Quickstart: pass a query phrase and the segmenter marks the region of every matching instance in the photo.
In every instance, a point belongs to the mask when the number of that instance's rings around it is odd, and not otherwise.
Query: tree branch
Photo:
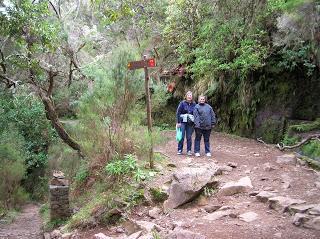
[[[15,88],[17,84],[17,81],[14,80],[2,74],[0,74],[0,79],[5,80],[6,87],[9,88],[12,86]]]
[[[304,139],[302,141],[295,145],[289,146],[281,144],[283,143],[278,143],[276,146],[278,149],[282,151],[286,149],[293,149],[301,146],[309,141],[314,139],[319,140],[320,138],[320,134],[314,134],[316,135],[311,135]]]
[[[60,15],[59,12],[51,1],[49,1],[49,3],[53,9],[59,19],[60,19]]]

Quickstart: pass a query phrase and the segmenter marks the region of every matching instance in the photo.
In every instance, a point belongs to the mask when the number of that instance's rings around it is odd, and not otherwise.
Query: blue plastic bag
[[[176,130],[176,139],[179,143],[182,139],[182,132],[180,127],[177,127]]]

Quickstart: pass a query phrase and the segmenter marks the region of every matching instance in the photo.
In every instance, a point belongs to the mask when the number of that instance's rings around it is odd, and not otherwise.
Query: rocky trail
[[[281,152],[272,146],[266,145],[253,140],[214,132],[211,139],[212,157],[206,157],[202,151],[202,156],[198,157],[176,154],[175,131],[163,133],[172,140],[154,150],[168,157],[165,164],[155,163],[160,172],[157,178],[144,186],[150,189],[166,192],[168,198],[163,202],[155,202],[149,190],[145,190],[147,203],[135,208],[130,214],[126,216],[126,220],[110,228],[98,227],[84,231],[78,231],[63,235],[58,231],[48,234],[46,238],[65,238],[76,239],[80,238],[115,239],[156,239],[160,238],[175,239],[206,239],[217,238],[221,239],[238,238],[288,238],[292,239],[307,238],[313,239],[320,238],[320,174],[307,166],[293,154]],[[37,228],[30,230],[29,223],[39,217],[27,208],[29,211],[8,228],[4,229],[0,226],[0,238],[36,238]],[[28,237],[18,237],[23,233],[29,236],[30,231],[35,232]]]
[[[32,204],[28,204],[23,207],[21,212],[16,219],[15,219],[13,223],[9,224],[0,224],[0,238],[3,239],[37,239],[42,238],[41,225],[41,219],[39,215],[39,206]]]
[[[288,238],[292,239],[305,238],[320,238],[320,174],[307,166],[293,154],[281,152],[272,146],[265,145],[254,140],[218,133],[214,133],[211,140],[212,150],[212,157],[202,156],[198,158],[185,155],[176,155],[176,145],[174,132],[165,133],[173,140],[155,150],[169,157],[170,163],[165,167],[158,166],[162,169],[162,175],[150,184],[149,188],[161,188],[168,191],[170,197],[163,203],[149,203],[149,205],[136,208],[125,223],[109,229],[97,228],[80,234],[80,238],[138,238],[142,239],[161,238],[191,239],[217,238],[221,239],[234,238]],[[210,186],[219,184],[218,190],[210,190]],[[152,229],[157,230],[157,234],[150,233]]]

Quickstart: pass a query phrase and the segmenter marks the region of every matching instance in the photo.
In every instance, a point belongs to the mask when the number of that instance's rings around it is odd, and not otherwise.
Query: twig
[[[258,142],[262,143],[267,146],[269,145],[267,144],[263,141],[261,137],[260,137],[256,139]]]

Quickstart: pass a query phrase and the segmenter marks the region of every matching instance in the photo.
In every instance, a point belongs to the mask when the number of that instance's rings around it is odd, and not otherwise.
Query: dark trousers
[[[192,145],[192,134],[194,130],[194,127],[185,123],[181,123],[182,140],[178,143],[178,151],[181,151],[182,153],[184,142],[184,138],[186,138],[187,142],[187,151],[191,151]]]
[[[210,139],[211,129],[205,130],[207,129],[203,129],[195,128],[195,139],[194,152],[196,153],[200,153],[200,143],[202,135],[203,135],[205,148],[205,153],[209,153],[210,151]]]

